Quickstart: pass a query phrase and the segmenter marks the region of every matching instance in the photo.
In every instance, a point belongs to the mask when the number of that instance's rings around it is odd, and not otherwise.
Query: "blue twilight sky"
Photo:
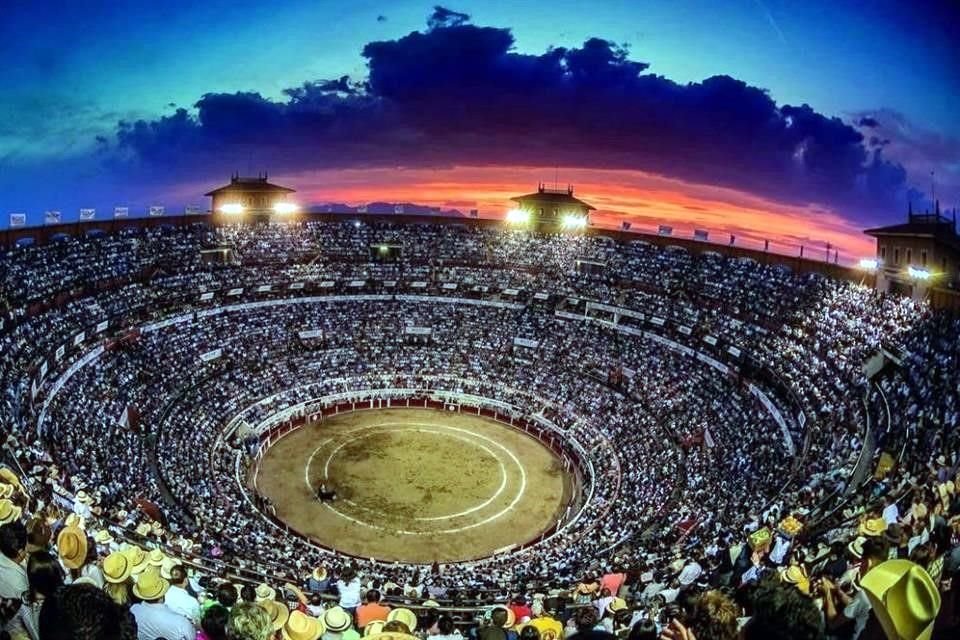
[[[403,0],[249,2],[238,0],[119,2],[77,0],[10,3],[0,23],[0,225],[6,225],[6,212],[25,210],[32,216],[48,207],[74,208],[76,195],[113,190],[123,193],[147,189],[143,144],[117,144],[118,122],[142,120],[148,127],[181,107],[202,127],[206,124],[196,105],[203,95],[254,91],[267,101],[286,102],[285,90],[312,81],[349,75],[353,81],[365,81],[372,58],[362,54],[368,42],[402,42],[410,32],[428,33],[427,19],[435,9],[431,3]],[[513,53],[541,56],[551,47],[577,48],[593,37],[628,47],[630,60],[649,64],[643,73],[662,77],[681,87],[720,74],[767,91],[777,106],[807,104],[816,112],[860,128],[868,158],[879,147],[884,159],[903,166],[906,176],[898,190],[900,203],[910,187],[929,194],[932,169],[948,207],[960,205],[960,115],[960,41],[955,32],[960,12],[956,2],[907,3],[890,0],[837,1],[731,0],[654,2],[645,0],[594,2],[558,0],[549,3],[520,0],[478,2],[466,0],[444,6],[469,15],[468,24],[510,31]],[[476,100],[485,100],[498,93],[495,85],[480,83]],[[673,170],[644,161],[636,168],[670,176]],[[858,127],[863,118],[875,118],[883,126],[874,133]],[[153,178],[176,192],[183,178],[158,177]],[[502,104],[501,120],[524,115],[523,103],[515,114]],[[283,168],[290,172],[312,169],[302,159]],[[749,188],[734,181],[718,179],[718,185]],[[445,41],[446,52],[457,48],[457,39]],[[471,68],[466,65],[463,83],[469,88]],[[350,164],[383,165],[369,158]],[[711,182],[698,169],[697,182]],[[444,161],[469,164],[467,157]],[[876,145],[866,142],[876,132]],[[610,166],[607,158],[594,166]]]

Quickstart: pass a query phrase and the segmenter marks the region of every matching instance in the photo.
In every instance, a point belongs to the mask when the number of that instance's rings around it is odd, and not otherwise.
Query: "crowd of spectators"
[[[627,637],[883,637],[919,638],[956,629],[952,575],[960,568],[957,451],[959,322],[916,301],[878,294],[863,286],[746,261],[588,235],[552,236],[461,225],[394,225],[345,222],[173,229],[61,242],[9,252],[0,258],[0,376],[6,461],[0,486],[0,598],[29,597],[5,619],[12,637],[45,637],[45,611],[67,619],[82,607],[114,617],[117,638],[130,612],[142,638],[238,637],[262,623],[286,637],[335,639],[383,620],[386,632],[535,638],[607,632]],[[430,567],[351,559],[327,552],[264,519],[235,475],[253,463],[244,439],[223,432],[238,417],[249,426],[300,402],[342,392],[372,395],[389,388],[453,391],[481,396],[549,420],[591,455],[594,489],[580,517],[544,543],[505,557]],[[903,357],[868,379],[863,365],[883,345]],[[905,612],[885,597],[901,587],[915,596]],[[428,344],[409,342],[404,327],[430,327]],[[205,262],[202,249],[219,248],[227,260]],[[304,329],[321,333],[309,346],[298,335]],[[865,452],[872,478],[857,476]],[[97,345],[104,352],[80,362]]]

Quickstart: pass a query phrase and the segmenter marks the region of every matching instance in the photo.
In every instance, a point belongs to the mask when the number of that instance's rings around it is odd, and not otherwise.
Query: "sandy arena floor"
[[[329,418],[296,431],[276,443],[266,452],[257,481],[259,490],[276,504],[278,516],[293,528],[323,544],[358,556],[418,563],[461,561],[489,555],[510,545],[530,541],[555,522],[570,495],[570,480],[551,451],[532,438],[489,419],[448,412],[418,409],[389,409],[357,412]],[[326,476],[339,492],[336,502],[322,504],[315,499],[315,489]]]

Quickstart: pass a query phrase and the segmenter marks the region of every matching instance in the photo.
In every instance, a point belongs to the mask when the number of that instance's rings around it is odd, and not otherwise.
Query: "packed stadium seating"
[[[467,634],[495,604],[510,605],[519,618],[551,615],[568,620],[569,631],[602,628],[626,637],[650,618],[665,628],[681,603],[695,628],[699,608],[728,588],[757,612],[768,588],[802,594],[792,610],[814,611],[820,634],[844,634],[845,616],[861,633],[866,614],[842,606],[859,593],[861,558],[910,558],[930,575],[945,603],[957,597],[949,579],[958,569],[958,494],[960,321],[905,298],[879,295],[865,286],[751,261],[593,235],[549,235],[463,224],[398,224],[348,221],[151,229],[15,249],[0,257],[0,375],[3,431],[10,507],[23,510],[3,523],[40,521],[71,530],[66,514],[79,513],[90,539],[88,557],[67,576],[103,581],[109,554],[152,550],[168,564],[190,567],[190,589],[216,598],[220,583],[263,585],[262,594],[281,589],[305,613],[323,617],[321,602],[332,599],[351,611],[352,576],[397,608],[417,611],[428,628],[449,615]],[[591,489],[576,517],[543,542],[485,559],[432,567],[354,558],[326,549],[270,518],[241,479],[255,460],[249,440],[225,429],[230,424],[258,425],[306,402],[338,393],[366,399],[396,388],[470,393],[550,423],[585,450]],[[863,365],[882,348],[901,362],[869,377]],[[431,327],[428,346],[406,342],[404,327]],[[296,336],[308,328],[323,337],[308,350]],[[947,634],[957,621],[943,614],[936,631]],[[520,600],[539,602],[539,613],[524,612]],[[209,249],[219,249],[226,260],[204,260]]]

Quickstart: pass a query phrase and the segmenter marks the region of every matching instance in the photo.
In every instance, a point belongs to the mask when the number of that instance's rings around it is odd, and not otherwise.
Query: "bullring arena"
[[[355,580],[422,616],[449,615],[465,631],[489,618],[489,606],[547,593],[557,615],[567,620],[601,602],[600,578],[613,583],[631,615],[665,621],[667,598],[697,597],[716,583],[743,591],[762,583],[793,590],[787,570],[822,575],[831,547],[853,571],[866,534],[887,533],[885,516],[901,523],[914,510],[951,518],[959,443],[955,375],[960,323],[918,299],[876,293],[853,273],[830,264],[831,276],[760,253],[722,255],[714,245],[615,233],[543,233],[494,225],[332,216],[302,221],[211,225],[191,218],[175,228],[131,219],[100,235],[13,249],[4,256],[0,286],[10,307],[0,329],[0,379],[6,384],[0,420],[8,441],[0,471],[0,527],[48,514],[65,532],[63,550],[89,532],[88,555],[101,571],[115,561],[160,567],[181,563],[205,594],[257,585],[264,597],[297,607],[292,584],[321,605],[334,605]],[[926,553],[951,548],[937,520],[911,517]],[[320,483],[337,492],[332,502],[315,499]]]
[[[277,518],[321,544],[358,557],[424,563],[470,560],[509,550],[519,541],[535,540],[556,523],[569,498],[571,482],[560,459],[532,436],[487,418],[441,409],[370,409],[332,416],[291,431],[269,445],[258,468],[255,487],[275,505]],[[332,485],[337,493],[336,501],[320,503],[315,494],[322,481]]]

